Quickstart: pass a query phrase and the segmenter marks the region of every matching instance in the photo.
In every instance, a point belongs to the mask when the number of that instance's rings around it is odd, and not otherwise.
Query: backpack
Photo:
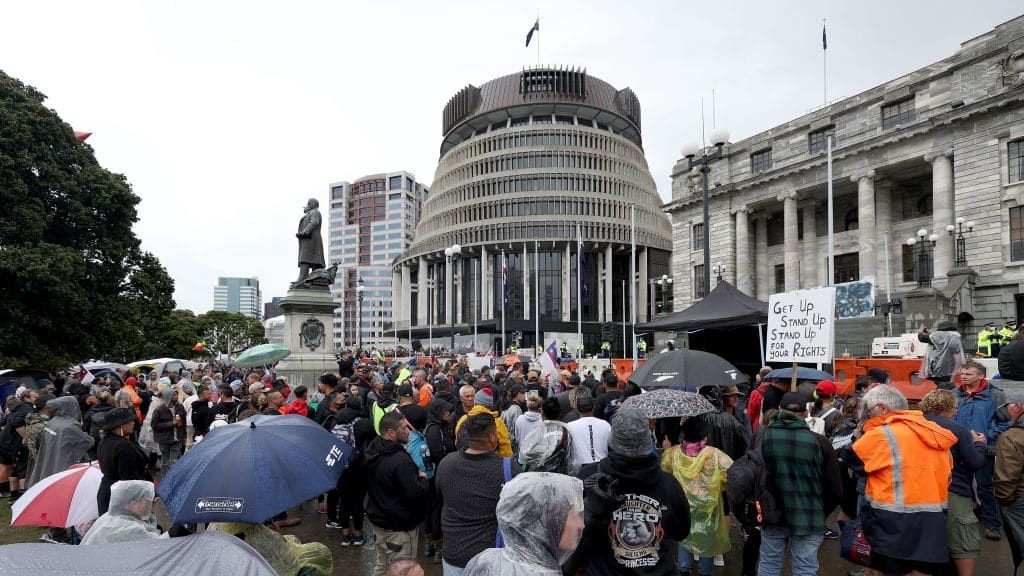
[[[607,422],[611,423],[611,422],[622,403],[622,397],[610,401],[606,403],[603,411],[602,418]]]
[[[762,448],[764,434],[759,431],[754,437],[753,443],[744,456],[735,461],[727,472],[727,482],[726,493],[734,515],[745,526],[756,526],[778,523],[781,518],[781,512],[770,489]]]
[[[356,435],[354,428],[356,422],[362,418],[358,417],[347,423],[338,423],[335,421],[330,431],[336,438],[352,447],[352,452],[349,459],[349,463],[353,462],[360,456],[362,447],[357,444]]]
[[[820,416],[808,416],[805,420],[810,430],[819,435],[824,436],[826,431],[827,423],[827,418],[838,411],[833,405],[825,413]],[[813,404],[808,404],[808,413],[813,409]]]

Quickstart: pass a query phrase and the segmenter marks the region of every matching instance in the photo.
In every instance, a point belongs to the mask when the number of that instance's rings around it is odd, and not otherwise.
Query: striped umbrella
[[[70,527],[98,518],[97,494],[103,476],[97,461],[87,464],[75,464],[65,470],[41,479],[29,489],[12,505],[12,526],[33,526]]]
[[[251,348],[245,351],[235,359],[233,364],[237,367],[245,368],[273,364],[285,358],[291,354],[291,350],[283,346],[275,344],[263,344]]]

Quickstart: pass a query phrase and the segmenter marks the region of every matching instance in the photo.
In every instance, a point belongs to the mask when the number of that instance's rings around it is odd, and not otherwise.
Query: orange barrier
[[[922,361],[918,358],[907,359],[895,358],[836,358],[834,373],[840,395],[848,396],[854,393],[856,377],[865,375],[870,368],[879,368],[890,374],[891,384],[898,389],[912,402],[917,402],[936,387],[933,381],[919,376]]]
[[[632,358],[627,358],[623,359],[612,359],[611,361],[615,369],[616,375],[621,381],[626,382],[633,371],[633,363]],[[637,364],[638,367],[642,365],[645,359],[640,358]]]

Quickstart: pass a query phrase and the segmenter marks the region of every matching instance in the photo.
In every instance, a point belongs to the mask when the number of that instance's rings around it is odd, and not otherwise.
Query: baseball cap
[[[725,397],[728,396],[738,396],[743,395],[739,391],[738,387],[734,386],[727,386],[721,389],[721,396]]]
[[[806,405],[808,401],[806,396],[799,392],[787,392],[781,397],[780,408],[791,412],[802,412],[806,409]]]
[[[1007,390],[1005,393],[1005,400],[999,407],[1003,407],[1009,404],[1024,404],[1024,390]]]
[[[817,393],[824,395],[831,396],[835,396],[838,392],[838,387],[834,381],[828,380],[823,380],[818,383],[815,389]]]
[[[398,387],[398,395],[401,397],[413,397],[413,389],[411,385],[412,384],[404,383]]]
[[[388,394],[394,394],[396,390],[396,386],[393,382],[387,381],[382,386],[382,392]]]

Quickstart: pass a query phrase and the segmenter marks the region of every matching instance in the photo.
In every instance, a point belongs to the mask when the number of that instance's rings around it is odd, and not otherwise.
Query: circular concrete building
[[[622,322],[630,322],[629,285],[631,233],[635,228],[637,323],[668,308],[671,290],[653,281],[670,272],[671,224],[664,213],[642,149],[640,104],[630,88],[618,89],[577,69],[538,68],[526,70],[458,91],[444,108],[439,164],[410,248],[395,262],[394,281],[399,298],[394,302],[397,336],[446,346],[454,329],[458,345],[470,345],[476,332],[476,349],[501,348],[502,316],[507,344],[527,348],[559,338],[574,346],[577,342],[578,314],[582,313],[583,342],[588,353],[597,353],[602,340],[610,340],[622,351]]]

